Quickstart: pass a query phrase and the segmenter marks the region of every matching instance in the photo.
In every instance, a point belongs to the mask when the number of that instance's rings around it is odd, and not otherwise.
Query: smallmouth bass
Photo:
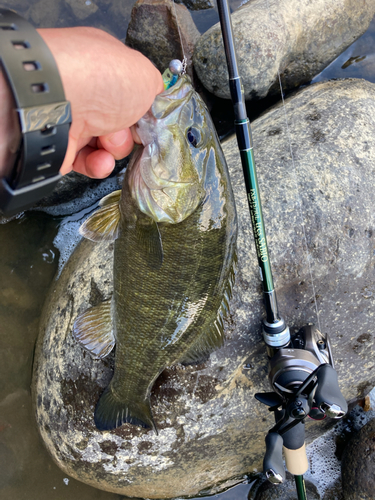
[[[234,279],[235,249],[237,234],[237,220],[233,194],[226,163],[216,132],[207,108],[192,86],[189,77],[184,75],[170,88],[157,96],[151,108],[136,126],[142,145],[133,155],[125,174],[122,190],[112,193],[101,200],[101,208],[86,220],[79,230],[83,236],[94,241],[114,240],[114,290],[112,299],[90,309],[79,316],[74,323],[73,334],[77,341],[95,357],[104,358],[116,345],[114,377],[97,402],[94,418],[98,430],[111,430],[127,422],[156,430],[150,405],[150,393],[155,381],[164,368],[180,362],[186,364],[199,362],[223,343],[223,316],[227,310]]]

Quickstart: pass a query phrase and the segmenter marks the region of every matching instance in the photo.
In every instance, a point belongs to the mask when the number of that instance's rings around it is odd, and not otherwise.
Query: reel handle
[[[263,462],[263,470],[265,473],[268,480],[272,483],[276,484],[281,483],[285,481],[286,475],[283,462],[282,453],[283,443],[283,439],[281,435],[275,432],[269,432],[266,436],[265,440],[266,446],[266,451]]]
[[[319,370],[317,374],[318,384],[314,397],[314,399],[320,411],[330,418],[341,418],[347,413],[348,409],[347,403],[341,392],[339,387],[337,374],[333,367],[329,364],[324,364]]]
[[[283,450],[287,469],[293,475],[304,475],[308,469],[308,464],[305,445],[305,427],[303,423],[299,422],[290,430],[282,434],[275,432],[269,432],[266,437],[266,451],[263,463],[263,469],[268,480],[275,484],[283,482],[286,478],[282,455]]]

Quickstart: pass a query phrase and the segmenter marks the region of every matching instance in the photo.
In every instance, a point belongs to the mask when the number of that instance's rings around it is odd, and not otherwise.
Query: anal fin
[[[111,315],[111,300],[102,303],[89,309],[77,317],[73,326],[73,335],[83,348],[90,352],[96,358],[103,358],[111,352],[115,344]]]

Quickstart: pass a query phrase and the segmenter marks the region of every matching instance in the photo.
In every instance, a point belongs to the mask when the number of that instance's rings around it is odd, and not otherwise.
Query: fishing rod
[[[306,500],[306,491],[303,475],[308,471],[308,464],[305,448],[305,433],[304,422],[307,416],[316,420],[321,420],[327,417],[340,418],[347,413],[347,403],[340,391],[328,335],[323,335],[316,326],[304,326],[293,337],[278,309],[276,293],[274,286],[266,236],[255,164],[250,122],[247,116],[243,87],[239,74],[228,0],[217,0],[221,28],[229,75],[229,86],[234,109],[236,134],[241,160],[263,291],[266,316],[262,323],[263,338],[266,344],[270,370],[269,377],[273,392],[255,394],[256,399],[269,407],[269,411],[274,413],[275,423],[266,436],[266,450],[263,463],[263,469],[268,479],[273,483],[282,483],[286,478],[282,454],[283,450],[287,469],[294,475],[298,500]]]

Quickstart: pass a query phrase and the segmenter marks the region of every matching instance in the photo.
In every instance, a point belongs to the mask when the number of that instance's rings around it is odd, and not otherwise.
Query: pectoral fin
[[[101,208],[94,212],[81,226],[79,231],[82,236],[95,242],[106,241],[113,241],[117,238],[120,218],[119,202],[120,200],[121,190],[118,190],[104,197],[100,202]]]
[[[111,315],[111,301],[106,301],[99,305],[91,308],[78,316],[73,326],[73,336],[80,344],[96,358],[103,358],[109,354],[115,345]]]
[[[138,220],[136,226],[136,237],[139,248],[144,254],[146,260],[149,267],[157,270],[161,268],[163,261],[163,249],[161,235],[157,223],[147,216]]]

